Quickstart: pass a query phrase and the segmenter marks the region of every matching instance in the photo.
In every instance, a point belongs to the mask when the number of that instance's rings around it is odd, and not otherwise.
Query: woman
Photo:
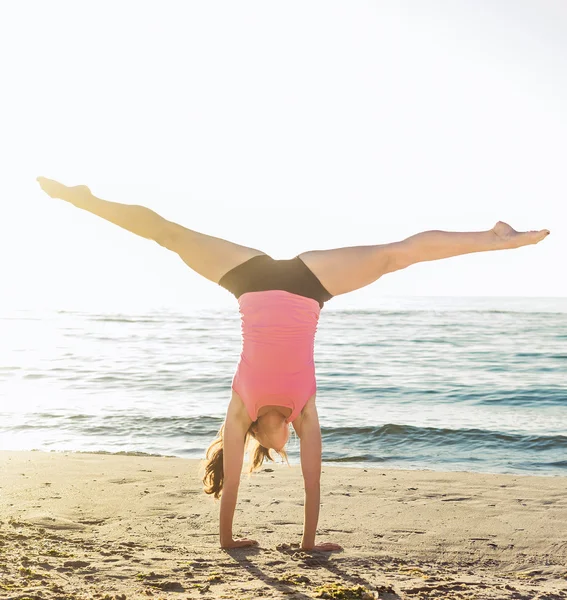
[[[300,440],[301,465],[305,492],[302,548],[306,550],[339,550],[340,546],[330,543],[315,543],[320,501],[321,437],[315,400],[314,340],[320,311],[326,301],[335,296],[348,293],[370,284],[384,275],[420,262],[435,260],[476,252],[516,248],[537,243],[549,234],[549,230],[518,232],[500,220],[491,230],[479,232],[426,231],[393,243],[309,251],[287,260],[275,260],[261,251],[191,230],[163,218],[148,208],[105,201],[94,196],[86,186],[67,187],[55,181],[39,177],[40,186],[49,196],[62,199],[177,253],[190,268],[234,294],[240,305],[243,340],[242,352],[232,384],[232,394],[225,420],[218,437],[208,449],[204,480],[206,492],[220,498],[220,543],[223,548],[248,546],[258,543],[249,539],[233,539],[232,526],[246,445],[251,437],[257,442],[251,468],[259,467],[272,449],[284,456],[291,422]]]

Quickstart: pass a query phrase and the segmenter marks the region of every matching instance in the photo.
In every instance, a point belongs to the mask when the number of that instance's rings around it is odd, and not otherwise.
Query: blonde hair
[[[215,499],[219,499],[222,492],[224,481],[223,454],[224,438],[223,440],[224,428],[224,422],[219,430],[216,439],[211,443],[206,452],[205,466],[205,473],[203,479],[204,493],[213,495]],[[253,450],[250,454],[250,458],[248,474],[259,469],[266,459],[275,462],[269,449],[260,444],[256,438],[252,428],[255,423],[252,423],[246,434],[244,448],[246,453],[251,442],[254,444]],[[289,465],[287,452],[284,449],[280,450],[276,450],[277,454],[285,460]]]

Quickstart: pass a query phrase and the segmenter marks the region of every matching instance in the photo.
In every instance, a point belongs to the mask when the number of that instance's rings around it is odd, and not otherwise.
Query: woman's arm
[[[322,451],[322,442],[317,410],[314,395],[303,409],[299,428],[301,463],[305,492],[304,517],[304,526],[301,547],[307,550],[338,550],[343,549],[337,544],[329,543],[315,544],[315,540],[320,508],[320,486]]]
[[[66,186],[56,181],[41,177],[36,178],[41,187],[49,196],[67,201],[77,207],[92,213],[129,231],[144,238],[153,240],[163,246],[168,247],[168,239],[172,237],[175,231],[176,224],[165,219],[147,207],[117,203],[100,199],[92,195],[88,187],[82,185],[71,187]]]
[[[224,548],[247,546],[257,544],[255,540],[243,539],[234,540],[232,533],[233,520],[237,499],[244,454],[245,437],[251,422],[247,414],[244,414],[242,401],[234,393],[228,408],[225,423],[223,439],[223,458],[224,480],[220,508],[220,545]]]
[[[304,509],[304,526],[301,546],[305,549],[313,549],[315,545],[315,539],[320,507],[320,483],[322,448],[321,436],[316,409],[305,413],[302,418],[300,444],[301,464],[304,483],[305,496]]]

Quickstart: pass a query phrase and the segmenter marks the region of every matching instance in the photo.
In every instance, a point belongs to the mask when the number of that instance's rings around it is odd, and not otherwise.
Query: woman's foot
[[[40,176],[36,178],[44,192],[45,191],[51,198],[58,198],[74,204],[84,198],[91,196],[90,190],[87,186],[81,185],[70,187],[64,185],[57,181]]]
[[[499,221],[491,231],[496,235],[499,244],[502,244],[504,249],[513,248],[518,248],[527,245],[536,244],[549,235],[550,231],[546,229],[537,231],[519,232],[506,223]]]

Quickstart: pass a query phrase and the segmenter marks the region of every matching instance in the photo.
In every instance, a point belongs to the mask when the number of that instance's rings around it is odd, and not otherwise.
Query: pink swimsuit
[[[292,412],[286,422],[292,422],[299,414],[309,399],[315,394],[316,388],[314,356],[314,341],[321,308],[317,300],[281,290],[245,292],[238,299],[241,314],[242,348],[240,359],[231,386],[242,399],[250,417],[255,422],[259,408],[268,405],[285,406],[291,408]]]

